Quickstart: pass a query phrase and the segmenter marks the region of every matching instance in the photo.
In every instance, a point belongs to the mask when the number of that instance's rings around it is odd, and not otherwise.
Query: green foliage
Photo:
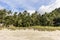
[[[60,26],[60,18],[56,18],[52,21],[54,21],[54,26]]]
[[[56,9],[49,13],[46,13],[42,15],[39,15],[41,14],[36,11],[35,12],[31,14],[29,13],[25,10],[26,11],[22,12],[17,13],[19,12],[14,12],[14,13],[10,10],[5,10],[7,9],[0,10],[0,23],[3,23],[5,25],[3,26],[8,26],[8,28],[10,24],[11,25],[18,27],[24,27],[37,26],[56,26],[54,25],[59,26],[60,26],[60,8]]]

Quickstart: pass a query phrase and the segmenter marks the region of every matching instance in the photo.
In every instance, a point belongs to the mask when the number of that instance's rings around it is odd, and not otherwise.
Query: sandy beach
[[[0,40],[60,40],[60,31],[56,30],[58,31],[41,31],[30,29],[22,30],[24,29],[18,30],[13,30],[3,29],[5,30],[0,30]]]

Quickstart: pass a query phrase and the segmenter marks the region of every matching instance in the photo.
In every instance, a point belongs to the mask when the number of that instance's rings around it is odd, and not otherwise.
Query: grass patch
[[[51,31],[60,30],[60,27],[55,26],[57,27],[51,26],[37,26],[25,27],[21,27],[9,26],[11,27],[6,27],[2,28],[4,27],[0,28],[0,30],[5,28],[13,30],[16,30],[25,29],[23,30],[28,29],[32,29],[40,31]]]
[[[33,29],[36,29],[40,31],[51,31],[60,30],[60,27],[56,27],[50,26],[32,26]]]

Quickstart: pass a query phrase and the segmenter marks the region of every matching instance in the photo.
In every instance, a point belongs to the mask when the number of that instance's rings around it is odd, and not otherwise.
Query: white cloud
[[[56,8],[60,7],[60,0],[56,0],[55,2],[50,5],[45,6],[41,4],[43,3],[40,2],[43,2],[44,4],[44,0],[43,1],[39,0],[0,0],[0,1],[5,3],[9,5],[11,8],[11,10],[16,11],[20,11],[19,8],[23,8],[23,10],[31,10],[30,12],[34,12],[32,10],[37,10],[37,6],[32,6],[36,3],[40,4],[41,8],[40,6],[39,11],[43,13],[46,11],[47,12],[49,12],[55,9]],[[0,8],[2,8],[1,5]],[[47,1],[46,2],[49,4]],[[4,5],[3,7],[5,8]],[[48,0],[48,1],[49,1],[50,0]],[[52,0],[52,1],[53,1],[54,0]],[[18,9],[17,10],[17,8],[18,8]],[[41,6],[41,5],[42,5],[42,6]]]
[[[27,12],[31,14],[35,12],[35,10],[28,10]]]
[[[42,5],[39,9],[39,10],[41,13],[50,12],[55,9],[60,7],[60,0],[56,0],[55,2],[51,4],[46,6]]]
[[[4,9],[4,7],[0,6],[0,9]]]
[[[35,9],[32,5],[31,7],[32,3],[30,6],[28,2],[29,0],[0,0],[0,1],[5,3],[9,5],[12,9],[12,10],[16,11],[20,11],[16,8],[22,7],[26,10],[34,10]],[[34,2],[32,0],[29,1],[31,1]],[[35,3],[36,1],[38,0],[34,1]],[[4,8],[5,8],[5,7],[4,6]]]

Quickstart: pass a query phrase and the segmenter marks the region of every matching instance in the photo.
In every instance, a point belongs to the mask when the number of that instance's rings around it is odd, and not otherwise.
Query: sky
[[[15,11],[19,12],[22,11],[27,10],[27,11],[32,13],[32,12],[36,11],[34,10],[41,12],[39,13],[50,12],[55,9],[60,7],[60,0],[0,0],[0,9],[5,9]]]

